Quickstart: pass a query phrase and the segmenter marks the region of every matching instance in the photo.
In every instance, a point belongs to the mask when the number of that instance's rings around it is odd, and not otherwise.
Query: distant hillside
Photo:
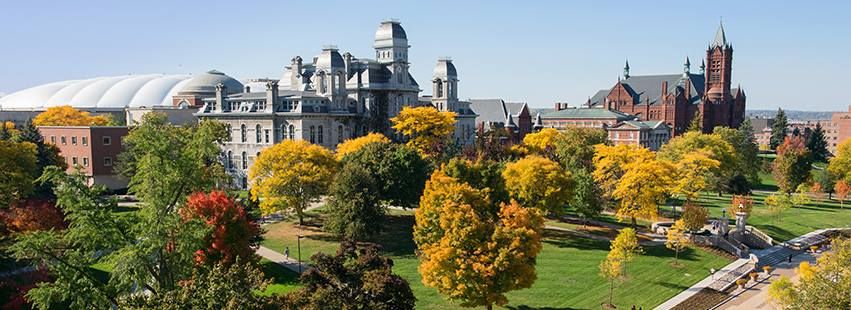
[[[833,112],[810,111],[783,110],[786,114],[788,119],[793,120],[830,120]],[[776,114],[778,110],[747,110],[746,113],[747,117],[773,118]]]

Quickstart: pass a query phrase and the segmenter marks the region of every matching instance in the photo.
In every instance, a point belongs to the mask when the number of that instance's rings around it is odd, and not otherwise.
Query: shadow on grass
[[[414,255],[416,246],[413,240],[413,228],[415,220],[413,215],[397,215],[387,214],[386,221],[382,233],[372,239],[373,242],[379,245],[382,252],[394,256],[399,256]]]
[[[601,250],[608,251],[610,245],[608,241],[605,241],[580,237],[567,232],[554,230],[544,230],[544,238],[543,242],[552,245],[562,248],[573,248],[585,250]]]
[[[685,290],[686,289],[690,287],[688,286],[687,286],[676,284],[666,282],[654,281],[653,283],[664,287],[673,289],[679,291]]]
[[[674,251],[669,249],[664,246],[654,246],[650,247],[646,246],[642,248],[644,251],[643,255],[664,258],[670,258],[671,261],[673,261],[676,254]],[[696,255],[696,251],[691,248],[687,248],[680,251],[678,258],[681,261],[697,261]]]
[[[521,305],[517,306],[506,306],[507,309],[516,310],[568,310],[579,309],[581,308],[561,307],[532,307],[524,305]]]
[[[295,285],[299,284],[299,278],[298,274],[274,262],[270,261],[263,261],[260,263],[260,267],[264,274],[267,279],[272,279],[273,284]]]
[[[774,225],[773,223],[768,225],[759,225],[759,229],[773,238],[777,239],[777,241],[783,241],[792,239],[798,236],[797,235],[787,230]]]

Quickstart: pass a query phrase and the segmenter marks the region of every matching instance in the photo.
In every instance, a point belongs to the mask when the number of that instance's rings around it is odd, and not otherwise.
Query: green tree
[[[379,199],[379,186],[371,174],[357,162],[351,162],[345,163],[332,184],[330,190],[330,199],[327,205],[330,216],[325,224],[328,230],[347,239],[356,240],[362,240],[375,235],[381,230],[385,212]]]
[[[689,124],[687,128],[687,132],[695,132],[702,133],[703,131],[703,118],[700,112],[700,110],[696,110],[692,119]]]
[[[383,203],[401,207],[410,208],[415,207],[421,195],[431,169],[429,163],[421,157],[417,151],[407,146],[389,143],[370,143],[365,145],[358,150],[345,156],[343,164],[351,163],[366,169],[368,174],[375,180],[378,188],[377,197]]]
[[[828,144],[826,140],[825,133],[822,127],[820,122],[817,123],[815,128],[809,136],[807,137],[806,146],[809,150],[811,154],[812,161],[817,162],[825,162],[829,154],[827,148]]]
[[[572,175],[575,182],[575,187],[574,194],[568,204],[585,220],[593,218],[600,215],[604,207],[605,202],[602,198],[602,191],[594,181],[593,176],[589,172],[582,168],[573,169]]]
[[[734,159],[734,172],[726,174],[728,179],[722,180],[728,184],[732,182],[738,175],[744,176],[751,185],[759,184],[760,180],[758,174],[760,166],[753,163],[759,163],[759,147],[755,141],[749,119],[747,119],[738,129],[734,129],[726,127],[716,127],[713,132],[732,146]]]
[[[785,112],[779,107],[774,119],[771,130],[770,143],[770,147],[773,151],[780,145],[782,144],[788,134],[788,121]]]
[[[288,295],[285,299],[288,309],[359,309],[398,310],[414,309],[416,299],[407,281],[392,272],[393,263],[391,259],[377,255],[378,251],[373,247],[357,248],[355,243],[344,241],[335,255],[329,255],[322,253],[318,253],[312,256],[313,266],[301,276],[302,288]]]
[[[55,145],[45,143],[42,136],[31,120],[27,120],[24,124],[18,131],[18,134],[14,137],[14,141],[19,142],[29,142],[34,144],[37,150],[35,175],[39,177],[47,166],[57,166],[63,169],[67,169],[67,165],[63,157],[59,155],[60,151]],[[46,183],[42,184],[36,184],[34,188],[34,196],[41,198],[47,198],[52,197],[52,184]]]
[[[220,263],[213,266],[195,269],[191,278],[174,290],[159,295],[139,294],[134,294],[120,300],[119,309],[160,309],[169,310],[192,309],[226,309],[230,310],[243,309],[256,310],[282,308],[280,302],[271,297],[265,297],[254,292],[263,291],[272,281],[264,279],[264,273],[255,265],[239,261],[234,264],[228,264]]]
[[[773,161],[772,173],[781,191],[788,193],[795,191],[799,185],[805,182],[810,176],[811,165],[809,152],[804,145],[803,137],[787,137],[781,145],[777,149],[777,158]]]
[[[819,189],[824,193],[828,194],[828,198],[829,200],[833,198],[832,196],[834,192],[835,180],[834,176],[833,176],[825,169],[817,169],[814,173],[814,181],[819,185]]]
[[[571,127],[562,131],[559,138],[554,140],[554,152],[560,163],[567,169],[573,171],[580,166],[588,171],[594,170],[593,161],[596,145],[606,145],[608,138],[606,131],[601,129],[591,128]]]
[[[26,197],[32,192],[33,188],[34,173],[37,168],[37,149],[35,145],[28,142],[18,143],[6,140],[0,140],[0,208],[8,208],[13,201]]]

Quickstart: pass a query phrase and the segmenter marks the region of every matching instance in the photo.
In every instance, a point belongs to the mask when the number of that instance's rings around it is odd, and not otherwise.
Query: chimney
[[[668,85],[667,81],[662,81],[662,92],[660,92],[664,95],[667,95],[668,93]]]
[[[346,76],[348,79],[348,75],[351,71],[351,67],[352,57],[351,53],[347,52],[343,55],[344,57],[344,61]]]
[[[278,82],[273,80],[266,83],[266,111],[274,111],[273,107],[278,101]]]
[[[223,83],[219,83],[216,85],[215,96],[216,104],[218,112],[227,111],[229,111],[229,107],[226,107],[224,99],[226,88],[226,87]]]

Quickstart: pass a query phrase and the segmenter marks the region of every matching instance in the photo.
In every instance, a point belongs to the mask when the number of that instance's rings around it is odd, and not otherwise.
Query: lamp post
[[[297,242],[298,260],[298,264],[299,274],[303,273],[302,272],[301,256],[300,247],[300,241],[303,237],[303,235],[298,235],[297,238]]]

